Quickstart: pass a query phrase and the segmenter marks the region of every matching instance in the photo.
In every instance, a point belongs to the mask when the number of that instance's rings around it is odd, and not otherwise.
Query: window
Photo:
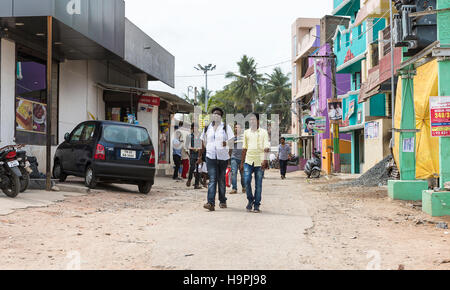
[[[95,129],[96,128],[95,124],[88,124],[84,126],[84,129],[82,134],[81,141],[87,142],[92,141],[93,137],[94,137]]]
[[[45,60],[33,54],[33,52],[17,44],[16,71],[16,83],[15,92],[16,114],[15,137],[17,143],[32,145],[46,145],[46,134],[48,121],[47,94],[47,66]],[[52,82],[53,87],[52,96],[53,96],[52,103],[52,144],[56,146],[57,142],[58,114],[58,64],[54,63],[52,69],[53,69]]]
[[[77,127],[73,133],[70,140],[71,144],[72,142],[76,142],[80,141],[82,135],[83,129],[86,127],[83,125],[79,125],[81,126]]]
[[[337,36],[337,51],[340,51],[341,49],[341,33],[339,32]]]
[[[146,146],[151,145],[150,138],[146,129],[138,127],[129,126],[111,125],[106,125],[103,130],[103,137],[105,141],[113,143],[126,144],[139,145]]]

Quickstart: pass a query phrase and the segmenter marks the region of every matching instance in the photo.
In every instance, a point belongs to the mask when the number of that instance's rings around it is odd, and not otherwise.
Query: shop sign
[[[450,137],[450,97],[431,97],[430,100],[431,122],[431,129],[432,137]]]
[[[153,106],[159,107],[160,105],[160,99],[159,97],[149,96],[141,96],[139,100],[139,103],[148,105]]]

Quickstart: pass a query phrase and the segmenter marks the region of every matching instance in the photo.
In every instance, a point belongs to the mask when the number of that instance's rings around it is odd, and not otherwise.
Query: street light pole
[[[208,112],[208,104],[209,100],[208,95],[208,72],[216,69],[216,65],[209,64],[205,66],[203,66],[199,64],[198,67],[195,67],[196,70],[203,71],[203,72],[205,75],[205,111]]]

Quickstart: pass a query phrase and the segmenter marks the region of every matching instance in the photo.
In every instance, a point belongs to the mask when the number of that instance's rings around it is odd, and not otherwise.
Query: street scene
[[[179,271],[252,270],[261,271],[239,284],[267,287],[274,281],[262,271],[282,270],[450,270],[450,73],[450,0],[319,0],[315,6],[306,8],[297,0],[282,0],[279,5],[263,0],[257,8],[252,1],[226,3],[178,0],[161,2],[129,0],[93,1],[85,0],[0,0],[0,261],[0,270],[146,270]],[[227,282],[221,277],[197,277],[187,274],[173,283],[216,287]],[[201,17],[191,17],[193,13],[213,14],[215,22],[206,28]]]

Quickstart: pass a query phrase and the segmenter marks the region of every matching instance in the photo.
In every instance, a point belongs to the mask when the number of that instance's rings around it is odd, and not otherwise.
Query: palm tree
[[[271,114],[278,114],[280,117],[280,133],[286,133],[290,127],[291,121],[291,87],[289,74],[284,74],[281,69],[277,66],[271,74],[266,74],[266,78],[264,88],[264,102],[266,106],[266,111]]]
[[[225,77],[234,80],[229,86],[233,96],[237,109],[245,113],[249,113],[255,110],[255,104],[260,93],[261,85],[263,79],[262,75],[258,74],[256,67],[256,63],[254,59],[245,55],[244,55],[238,63],[239,71],[239,75],[232,72],[228,72]]]

